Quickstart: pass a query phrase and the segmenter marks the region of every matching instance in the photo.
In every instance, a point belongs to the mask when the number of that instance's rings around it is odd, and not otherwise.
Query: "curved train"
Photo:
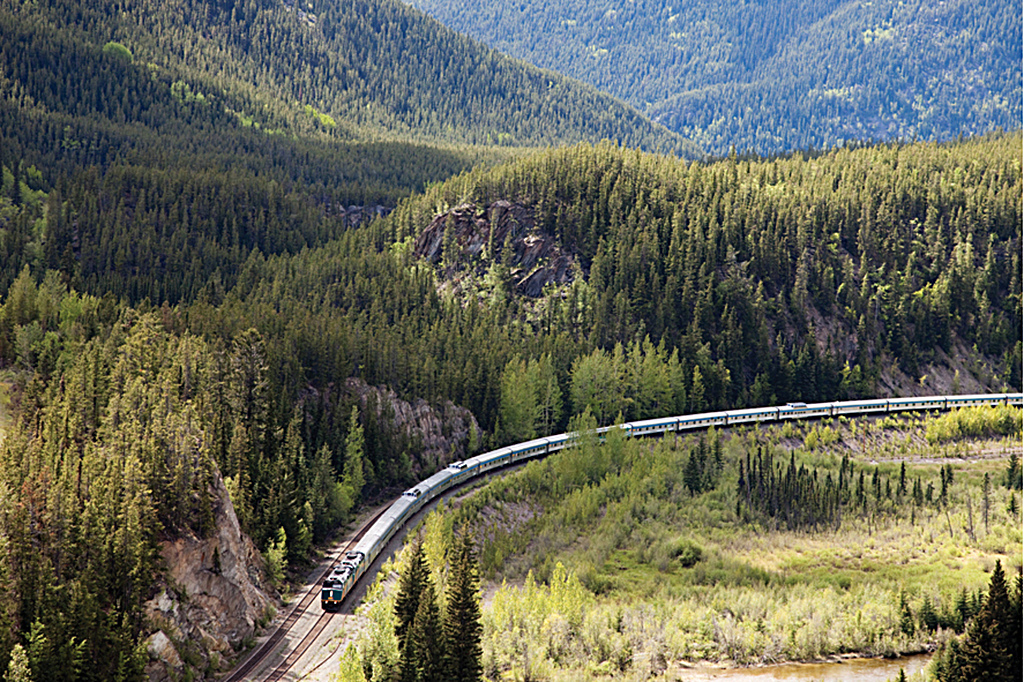
[[[562,449],[571,444],[573,435],[564,433],[504,447],[453,463],[403,493],[374,523],[357,544],[332,570],[322,583],[321,606],[326,610],[337,609],[359,579],[406,521],[426,504],[452,487],[485,473],[526,459],[543,456]],[[969,406],[1024,405],[1024,394],[1020,393],[988,394],[880,399],[810,404],[795,402],[780,406],[703,413],[631,422],[597,429],[599,435],[613,428],[624,429],[628,437],[657,435],[703,429],[712,426],[729,426],[741,424],[924,410],[945,410]]]

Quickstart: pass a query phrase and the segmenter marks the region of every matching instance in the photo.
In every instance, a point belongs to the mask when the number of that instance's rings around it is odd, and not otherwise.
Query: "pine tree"
[[[989,591],[981,607],[967,625],[965,636],[960,640],[955,639],[940,653],[935,675],[942,682],[952,682],[982,680],[997,682],[1020,680],[1020,650],[1019,624],[1020,618],[1019,609],[1008,591],[1001,564],[998,560],[989,583]],[[960,601],[966,601],[966,594]]]
[[[478,591],[478,569],[471,536],[464,531],[459,540],[449,581],[444,626],[444,638],[446,650],[446,679],[452,682],[478,682],[482,676],[481,615]]]
[[[1020,672],[1020,660],[1011,660],[1010,655],[1014,645],[1008,638],[1012,634],[1011,621],[1011,605],[1001,564],[998,559],[990,581],[989,592],[983,606],[968,627],[962,651],[963,659],[962,672],[965,679],[988,680],[1018,680]]]
[[[33,682],[28,656],[24,648],[21,644],[15,644],[11,652],[10,660],[4,676],[4,682]]]
[[[1016,452],[1011,452],[1006,472],[1006,485],[1007,489],[1020,488],[1021,477],[1020,472],[1020,458]]]
[[[417,539],[413,547],[409,563],[402,575],[400,581],[399,590],[395,602],[395,613],[396,617],[395,632],[397,639],[400,653],[404,658],[408,632],[412,628],[419,606],[420,597],[427,583],[428,571],[421,539]]]
[[[445,667],[445,651],[441,618],[432,583],[428,577],[420,596],[416,614],[411,628],[408,632],[403,653],[401,668],[403,675],[403,682],[407,679],[406,671],[415,669],[415,682],[446,682]]]

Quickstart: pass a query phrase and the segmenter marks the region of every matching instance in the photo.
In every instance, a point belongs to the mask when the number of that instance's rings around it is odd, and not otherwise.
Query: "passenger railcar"
[[[360,578],[407,520],[429,502],[449,489],[475,477],[511,464],[546,455],[570,446],[578,435],[563,433],[501,448],[449,465],[403,493],[374,523],[356,545],[331,571],[322,583],[321,604],[324,609],[337,609]],[[781,406],[702,413],[646,420],[598,428],[597,435],[600,440],[613,428],[623,429],[629,437],[662,436],[668,433],[764,422],[878,414],[923,410],[943,410],[973,406],[1005,404],[1024,408],[1024,393],[989,394],[878,399],[809,404],[796,402]]]

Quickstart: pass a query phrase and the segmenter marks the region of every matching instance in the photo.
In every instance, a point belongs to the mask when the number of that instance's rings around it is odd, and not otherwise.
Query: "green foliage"
[[[444,614],[443,629],[445,648],[445,679],[451,682],[478,682],[482,677],[482,656],[481,639],[482,633],[480,600],[476,561],[473,537],[463,531],[452,552],[453,558],[446,596],[446,606]]]
[[[332,681],[341,682],[367,682],[366,679],[363,666],[357,649],[354,644],[349,643],[346,647],[339,661],[339,670],[337,674],[331,677]]]
[[[998,681],[1018,679],[1020,675],[1019,664],[1022,626],[1020,581],[1019,577],[1014,591],[1006,583],[1001,563],[997,561],[990,580],[988,593],[981,608],[968,622],[965,635],[959,639],[954,638],[938,652],[932,665],[934,679],[944,682],[957,682],[982,679]]]
[[[428,579],[420,595],[416,615],[406,636],[401,667],[401,682],[428,682],[445,679],[445,649],[439,609],[432,581]]]
[[[939,444],[969,438],[989,437],[998,435],[1005,436],[1020,436],[1022,426],[1022,415],[1021,410],[1008,406],[991,407],[981,406],[961,408],[947,413],[936,419],[929,422],[926,437],[930,444]]]
[[[134,58],[132,53],[127,47],[120,43],[112,41],[105,44],[102,49],[103,54],[125,62],[130,63],[134,61]]]
[[[454,179],[399,207],[387,221],[401,238],[414,238],[449,206],[465,204],[481,208],[504,200],[528,208],[534,230],[557,239],[562,250],[577,253],[584,279],[554,291],[538,305],[512,298],[482,304],[469,294],[460,299],[463,310],[440,313],[452,321],[443,341],[421,340],[422,358],[451,353],[453,334],[479,347],[481,323],[493,330],[485,369],[469,358],[454,359],[450,379],[434,375],[434,365],[391,374],[399,381],[429,369],[428,394],[462,376],[486,374],[494,386],[510,361],[549,352],[574,414],[588,406],[605,425],[621,410],[626,418],[796,400],[828,400],[872,394],[877,378],[891,366],[916,380],[921,363],[938,362],[959,338],[993,363],[976,375],[994,386],[1020,384],[1017,355],[1020,297],[1008,286],[1019,279],[1020,260],[1013,245],[1018,236],[1020,166],[1003,137],[959,145],[916,145],[881,147],[760,161],[732,159],[701,167],[603,145],[555,150]],[[998,189],[985,218],[972,205],[991,201],[979,184],[974,199],[934,191],[919,179],[933,173],[953,181],[985,173]],[[484,407],[480,423],[492,430],[498,415],[489,396],[467,388],[458,400]],[[830,322],[809,332],[817,314]],[[401,357],[384,364],[404,366]]]
[[[272,582],[275,586],[279,586],[283,585],[287,563],[287,537],[283,527],[278,529],[277,533],[274,539],[267,547],[263,554],[267,572]]]
[[[450,519],[441,509],[428,515],[425,532],[403,550],[397,559],[397,569],[390,561],[385,565],[375,584],[369,588],[366,603],[370,625],[360,637],[359,646],[366,678],[374,680],[479,680],[480,676],[480,600],[472,538],[464,533],[457,542],[451,532]],[[448,574],[443,613],[435,596],[437,578]],[[399,573],[398,590],[385,594],[382,586],[394,567]]]
[[[591,87],[504,56],[450,30],[401,3],[367,0],[347,5],[322,5],[314,14],[280,3],[251,3],[238,8],[221,5],[175,8],[150,0],[127,7],[100,1],[73,4],[52,0],[34,5],[3,7],[4,42],[12,51],[25,49],[10,33],[50,34],[52,40],[83,52],[86,44],[106,41],[111,34],[134,46],[144,64],[131,62],[131,53],[119,43],[109,42],[102,51],[127,58],[122,64],[126,81],[158,80],[185,81],[217,105],[190,111],[186,119],[226,122],[262,138],[268,132],[325,140],[397,138],[465,145],[499,143],[518,146],[537,146],[609,138],[655,150],[671,151],[694,146],[641,116],[635,109]],[[68,74],[73,78],[89,77],[87,92],[76,94],[53,110],[83,115],[76,103],[93,99],[88,92],[114,87],[112,83],[94,80],[90,63],[83,74]],[[148,95],[140,100],[104,103],[115,112],[114,122],[141,117],[152,124],[145,106],[152,101]],[[18,57],[18,62],[37,59],[34,75],[43,64],[39,53]],[[58,81],[69,68],[46,64]],[[33,92],[46,81],[25,79]],[[41,54],[60,60],[52,47]],[[173,101],[166,83],[164,98]]]
[[[527,362],[514,357],[506,366],[501,376],[501,395],[497,426],[497,438],[499,443],[506,444],[522,442],[534,438],[537,434],[534,421],[537,410],[537,397],[533,386],[526,379]]]
[[[4,677],[4,682],[32,682],[33,678],[28,656],[25,651],[24,647],[20,644],[16,644],[11,651],[10,658]]]
[[[418,539],[413,546],[411,557],[407,566],[401,577],[397,595],[394,602],[394,611],[396,619],[394,629],[401,658],[402,677],[410,675],[415,679],[416,663],[415,652],[410,649],[410,637],[419,608],[420,599],[428,584],[429,576],[422,541]],[[433,598],[432,588],[429,596]]]
[[[668,552],[669,557],[677,561],[682,568],[691,568],[699,562],[703,556],[703,550],[700,545],[689,539],[684,539],[675,542],[669,547]]]
[[[669,659],[724,659],[754,663],[783,658],[800,660],[853,651],[890,655],[935,645],[982,608],[973,587],[986,579],[984,563],[1017,555],[1019,516],[994,515],[991,526],[970,536],[968,499],[983,495],[985,473],[1003,468],[1003,462],[939,467],[925,460],[936,454],[923,444],[927,421],[918,421],[910,432],[922,447],[902,461],[871,465],[847,456],[853,433],[849,421],[828,425],[838,431],[836,451],[773,450],[771,467],[765,452],[777,437],[778,427],[761,427],[755,432],[730,431],[719,439],[722,475],[697,496],[686,485],[686,463],[702,450],[698,434],[680,440],[613,442],[614,429],[603,446],[582,436],[578,445],[489,484],[454,512],[456,523],[475,524],[483,540],[481,560],[495,587],[502,584],[484,617],[484,662],[489,675],[559,677],[618,660],[628,648],[632,665],[662,655]],[[545,603],[543,582],[562,585],[567,572],[576,575],[586,608],[531,612]],[[746,498],[747,484],[735,486],[741,467],[752,490],[764,489],[764,517],[735,502]],[[915,497],[912,483],[937,487],[946,480],[946,502]],[[716,434],[704,436],[708,460],[714,460]],[[971,447],[986,449],[992,444],[981,441]],[[899,494],[901,476],[908,490]],[[865,423],[855,432],[864,438]]]
[[[353,501],[359,502],[366,479],[364,471],[365,462],[364,447],[364,434],[363,429],[358,420],[358,408],[353,406],[349,422],[348,433],[345,446],[345,461],[342,484],[349,490]]]
[[[791,1],[750,5],[718,1],[689,5],[642,1],[613,7],[576,0],[484,0],[417,0],[415,4],[456,30],[475,37],[508,54],[588,82],[633,104],[666,126],[689,137],[709,153],[724,156],[732,149],[769,153],[813,147],[828,148],[848,140],[943,139],[1021,126],[1021,27],[1016,19],[1019,6],[986,0],[958,10],[917,0],[901,2],[890,0],[855,7],[848,3]],[[1013,47],[992,51],[982,46],[995,44]]]

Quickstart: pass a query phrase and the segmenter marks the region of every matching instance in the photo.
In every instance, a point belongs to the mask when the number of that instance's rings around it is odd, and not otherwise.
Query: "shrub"
[[[683,568],[690,568],[697,564],[703,557],[703,550],[701,546],[689,539],[681,539],[676,541],[670,548],[669,554],[673,559],[677,560]]]

